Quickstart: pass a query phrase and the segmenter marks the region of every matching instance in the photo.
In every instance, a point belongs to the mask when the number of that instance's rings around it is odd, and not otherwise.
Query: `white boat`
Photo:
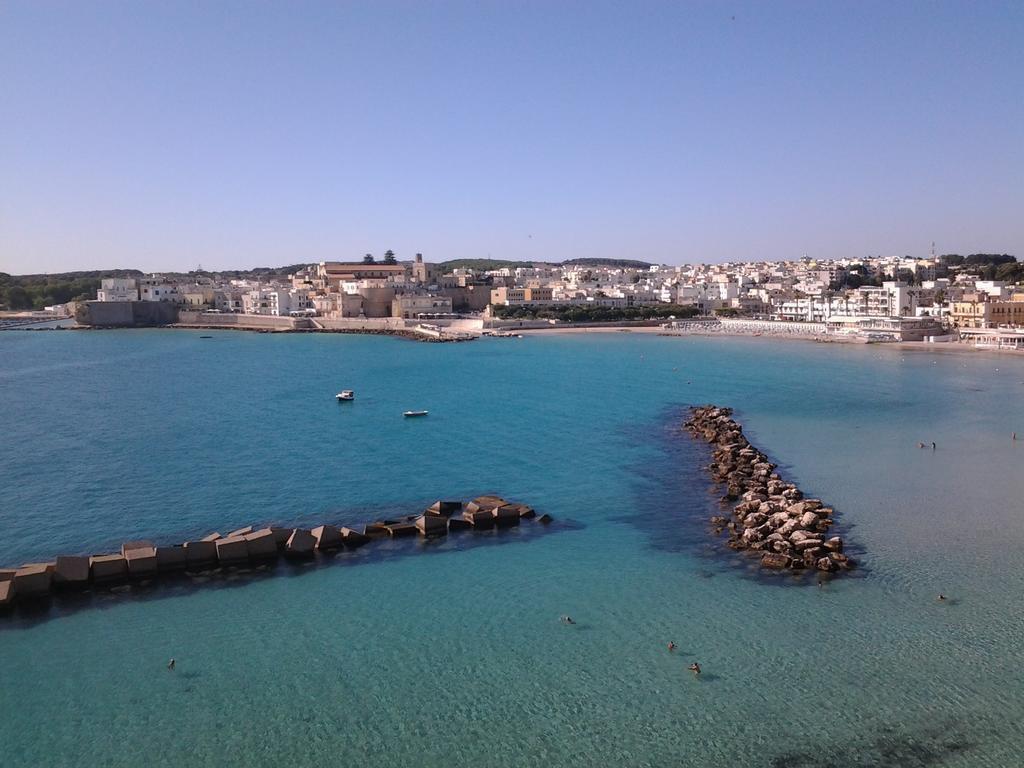
[[[428,415],[428,411],[424,410],[412,410],[406,411],[403,414],[404,417],[419,417]]]
[[[339,401],[350,401],[354,400],[355,395],[353,390],[343,390],[336,395],[336,399]]]

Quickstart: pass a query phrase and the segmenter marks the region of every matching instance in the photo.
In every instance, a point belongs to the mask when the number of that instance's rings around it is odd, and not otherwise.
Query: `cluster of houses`
[[[104,279],[97,297],[99,301],[161,301],[213,312],[281,316],[317,316],[331,319],[388,317],[419,320],[492,315],[497,307],[534,307],[576,305],[626,308],[646,305],[669,304],[694,307],[700,315],[835,325],[859,323],[862,319],[915,321],[934,329],[986,329],[1024,326],[1024,288],[985,278],[967,268],[947,268],[940,259],[882,258],[825,261],[806,258],[787,262],[753,262],[679,266],[550,264],[483,270],[464,268],[442,270],[417,255],[414,261],[319,262],[277,281],[219,280],[215,277],[169,278],[154,274],[140,279]]]

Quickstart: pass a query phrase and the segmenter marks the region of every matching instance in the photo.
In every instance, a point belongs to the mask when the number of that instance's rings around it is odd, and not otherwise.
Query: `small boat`
[[[424,410],[412,410],[406,411],[403,414],[404,417],[420,417],[428,415],[428,411]]]
[[[336,395],[336,399],[339,401],[350,401],[354,400],[354,390],[343,390]]]

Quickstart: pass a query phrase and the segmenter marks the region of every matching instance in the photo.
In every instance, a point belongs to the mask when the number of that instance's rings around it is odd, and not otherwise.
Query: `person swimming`
[[[944,601],[947,599],[944,594],[940,593],[937,597],[938,602],[939,601]]]
[[[677,646],[674,642],[675,641],[670,641],[667,646],[669,651],[671,652],[675,650]]]
[[[918,448],[921,449],[925,448],[925,444],[923,442],[919,442],[917,445]]]
[[[701,675],[701,668],[699,663],[694,662],[687,668],[696,675]]]
[[[561,621],[566,624],[573,625],[576,623],[571,616],[567,615],[561,616]]]
[[[934,441],[930,444],[932,445],[932,450],[936,450],[936,444]]]
[[[167,666],[167,670],[174,671],[176,663],[175,659],[171,658]]]

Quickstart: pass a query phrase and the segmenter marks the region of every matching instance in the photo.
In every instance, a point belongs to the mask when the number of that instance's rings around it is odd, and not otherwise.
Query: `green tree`
[[[393,265],[397,263],[397,261],[394,252],[390,249],[385,252],[384,259],[385,264]]]
[[[362,263],[365,264],[372,264],[376,262],[372,254],[368,253],[364,257]]]

